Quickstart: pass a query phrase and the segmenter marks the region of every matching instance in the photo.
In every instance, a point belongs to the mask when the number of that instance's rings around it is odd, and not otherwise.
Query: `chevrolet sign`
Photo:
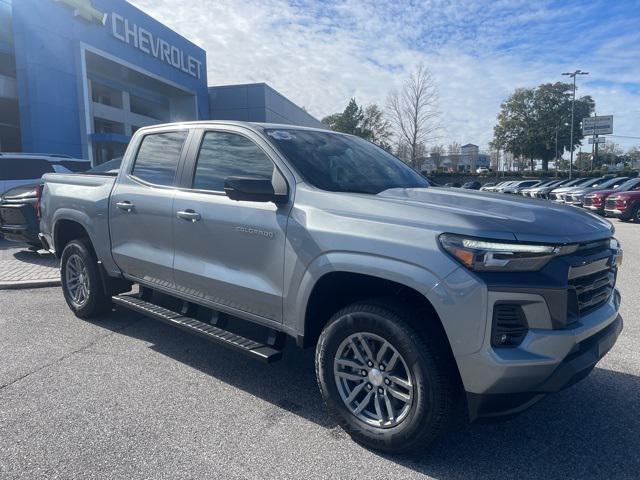
[[[182,71],[187,74],[199,79],[201,75],[202,62],[187,54],[181,49],[156,36],[144,28],[133,23],[119,14],[113,12],[111,15],[111,32],[113,36],[119,40],[136,48],[145,53]]]

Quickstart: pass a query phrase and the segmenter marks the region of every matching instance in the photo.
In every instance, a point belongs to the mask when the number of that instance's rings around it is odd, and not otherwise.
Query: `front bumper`
[[[623,217],[627,214],[626,210],[615,209],[611,209],[605,208],[604,211],[607,216],[619,217]]]
[[[591,211],[598,212],[602,212],[604,211],[604,207],[591,204],[592,205],[583,205],[583,208],[587,209]]]
[[[557,392],[574,384],[586,377],[614,345],[623,328],[623,317],[617,316],[613,323],[588,339],[574,345],[568,356],[558,364],[551,374],[529,391],[510,393],[482,394],[467,392],[467,399],[469,416],[472,421],[499,417],[512,416],[522,412],[532,406],[543,398],[549,393]]]
[[[556,392],[573,384],[587,376],[601,358],[612,348],[622,329],[623,322],[618,313],[620,297],[616,290],[607,303],[583,317],[571,327],[564,329],[554,329],[534,328],[530,329],[522,344],[515,348],[492,348],[487,344],[479,352],[457,359],[466,392],[470,419],[474,421],[479,419],[514,415],[527,409],[549,393]]]

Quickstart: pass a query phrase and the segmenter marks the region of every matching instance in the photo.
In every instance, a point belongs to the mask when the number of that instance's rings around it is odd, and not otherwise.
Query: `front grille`
[[[587,206],[592,206],[593,203],[592,198],[586,197],[585,197],[583,201],[583,205],[586,207]]]
[[[611,241],[608,237],[607,239],[590,242],[582,243],[578,245],[576,252],[579,252],[583,256],[587,255],[591,255],[604,252],[610,248]]]
[[[616,267],[612,267],[592,274],[576,278],[569,280],[570,291],[573,291],[574,295],[573,302],[579,315],[583,315],[599,307],[608,301],[614,290],[616,279]]]
[[[607,199],[605,203],[605,208],[608,209],[612,210],[616,208],[616,200],[614,199]]]

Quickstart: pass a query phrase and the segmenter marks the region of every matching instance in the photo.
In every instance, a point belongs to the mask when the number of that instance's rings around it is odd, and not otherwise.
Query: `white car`
[[[480,167],[476,169],[476,173],[479,174],[485,174],[490,172],[490,170],[488,168],[484,167]]]
[[[0,194],[17,186],[35,183],[46,173],[69,173],[85,171],[91,168],[90,162],[86,160],[77,159],[64,155],[9,153],[4,152],[0,154]]]

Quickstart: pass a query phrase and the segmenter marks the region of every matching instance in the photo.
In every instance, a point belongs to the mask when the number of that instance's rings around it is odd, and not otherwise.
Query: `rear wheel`
[[[632,217],[635,223],[640,223],[640,203],[638,203],[635,207],[632,214]]]
[[[425,448],[444,431],[454,410],[457,373],[446,350],[443,346],[446,341],[437,329],[430,328],[423,334],[414,329],[409,322],[419,313],[390,302],[371,301],[354,304],[336,313],[322,332],[316,351],[316,369],[320,388],[329,411],[354,440],[368,447],[389,452],[402,452]],[[428,322],[433,319],[422,318],[421,321]]]
[[[68,305],[75,315],[81,318],[94,318],[110,310],[111,306],[111,299],[105,292],[102,280],[98,271],[97,261],[87,241],[83,239],[75,239],[68,243],[64,249],[61,260],[61,283],[64,296]]]

